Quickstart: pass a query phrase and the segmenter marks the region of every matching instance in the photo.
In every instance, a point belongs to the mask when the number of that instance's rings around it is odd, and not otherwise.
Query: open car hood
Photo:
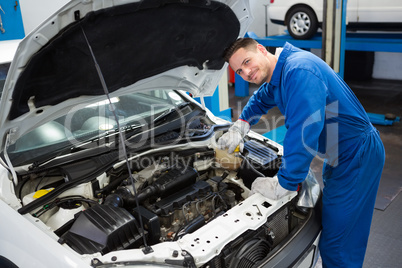
[[[47,122],[65,114],[76,105],[105,99],[105,87],[112,97],[132,91],[160,88],[181,89],[192,93],[196,96],[211,95],[214,91],[227,66],[222,58],[223,51],[231,42],[244,35],[252,19],[247,0],[240,1],[228,0],[217,1],[203,0],[157,0],[129,1],[73,0],[45,21],[21,41],[9,70],[1,99],[0,124],[1,147],[3,149],[8,132],[10,144],[37,125]],[[101,76],[105,82],[102,87]],[[95,59],[99,67],[95,66]]]

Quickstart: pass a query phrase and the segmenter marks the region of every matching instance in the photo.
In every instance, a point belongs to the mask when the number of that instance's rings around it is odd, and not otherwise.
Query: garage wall
[[[375,52],[375,56],[373,70],[373,78],[379,79],[383,79],[402,80],[402,53],[380,52]]]
[[[25,33],[26,35],[38,26],[46,19],[67,3],[70,1],[68,0],[19,0],[21,8],[22,17]]]
[[[255,32],[258,36],[262,37],[263,36],[267,36],[265,32],[265,11],[266,7],[263,5],[265,5],[269,4],[269,0],[251,0],[250,3],[250,7],[252,11],[253,17],[254,15],[254,20],[249,30]],[[282,34],[284,34],[286,29],[284,26],[277,25],[270,22],[269,17],[267,17],[268,23],[268,36]]]
[[[0,1],[0,8],[1,6],[0,14],[0,18],[2,22],[3,30],[4,31],[0,31],[0,42],[2,41],[11,40],[22,39],[25,35],[23,26],[20,5],[17,1]]]

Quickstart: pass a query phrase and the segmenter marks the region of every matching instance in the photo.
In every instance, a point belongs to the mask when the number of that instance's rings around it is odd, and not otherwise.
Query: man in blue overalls
[[[229,62],[232,69],[245,80],[261,86],[250,98],[237,121],[218,141],[218,146],[232,152],[240,144],[252,125],[256,123],[272,107],[277,106],[285,117],[285,124],[287,131],[284,141],[283,163],[277,175],[279,182],[271,186],[273,195],[279,198],[278,194],[297,190],[298,186],[306,177],[312,160],[317,154],[325,159],[323,171],[324,188],[323,192],[322,233],[319,246],[324,267],[362,267],[367,244],[377,191],[385,159],[384,148],[378,132],[372,125],[363,107],[346,83],[322,60],[311,53],[297,48],[288,43],[274,55],[268,52],[264,46],[249,38],[236,40],[225,52],[225,60]]]

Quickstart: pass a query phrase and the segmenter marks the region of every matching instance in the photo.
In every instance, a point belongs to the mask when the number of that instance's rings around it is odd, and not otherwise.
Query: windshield
[[[112,138],[109,140],[99,138],[111,136],[115,139],[118,128],[126,132],[133,131],[142,132],[148,130],[154,126],[155,118],[159,118],[176,107],[181,107],[185,101],[180,94],[173,90],[153,90],[142,93],[133,93],[116,97],[110,98],[112,99],[84,105],[78,105],[70,110],[68,114],[39,126],[17,140],[16,143],[9,147],[7,151],[14,165],[27,164],[37,161],[42,161],[58,155],[70,153],[74,147],[74,150],[83,149],[101,145],[101,142],[105,144],[109,142],[113,142]],[[183,114],[179,113],[174,117],[169,117],[169,119],[180,117]],[[186,104],[186,109],[192,110]],[[95,141],[96,145],[89,145]],[[112,109],[114,109],[116,116],[113,114]]]

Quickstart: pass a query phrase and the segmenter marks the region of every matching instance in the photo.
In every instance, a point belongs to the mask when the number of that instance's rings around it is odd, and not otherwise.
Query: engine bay
[[[280,155],[259,141],[251,140],[246,143],[242,159],[243,163],[237,170],[223,169],[224,163],[216,161],[214,148],[206,148],[161,152],[132,159],[130,163],[134,185],[132,183],[124,165],[117,168],[112,167],[93,178],[61,192],[57,197],[30,211],[32,215],[48,225],[62,240],[81,254],[100,252],[104,254],[117,249],[143,246],[143,235],[149,245],[164,241],[174,241],[186,234],[195,230],[236,205],[247,197],[252,181],[258,176],[275,174],[280,166]],[[83,162],[66,164],[40,171],[26,174],[19,186],[18,192],[25,208],[39,199],[69,183],[73,183],[77,178],[83,176],[79,170],[86,169],[92,162],[88,159]],[[131,232],[125,240],[113,245],[109,244],[125,227]],[[96,214],[102,219],[107,218],[114,219],[113,223],[96,219],[92,214]],[[140,226],[145,226],[145,230],[141,230]]]
[[[222,159],[218,159],[216,149],[210,146],[188,149],[165,150],[131,157],[129,161],[130,169],[125,166],[124,161],[106,165],[107,161],[111,156],[99,155],[77,162],[70,162],[60,165],[49,165],[48,168],[26,173],[17,189],[17,193],[23,204],[19,210],[20,214],[29,214],[38,219],[59,237],[58,242],[68,246],[81,255],[90,254],[104,254],[127,249],[146,249],[160,243],[177,241],[208,224],[243,202],[249,197],[251,185],[255,178],[262,176],[275,176],[281,164],[281,156],[278,149],[268,142],[249,138],[245,144],[243,152],[235,156],[241,164],[237,166],[230,165]],[[249,231],[240,236],[241,243],[235,241],[212,262],[225,263],[236,262],[236,252],[247,247],[245,241],[253,241],[260,245],[256,248],[264,249],[264,256],[283,240],[295,226],[305,219],[305,215],[288,217],[297,208],[286,205],[272,217],[259,230]],[[127,170],[132,171],[131,177]],[[272,206],[266,202],[266,207]]]

